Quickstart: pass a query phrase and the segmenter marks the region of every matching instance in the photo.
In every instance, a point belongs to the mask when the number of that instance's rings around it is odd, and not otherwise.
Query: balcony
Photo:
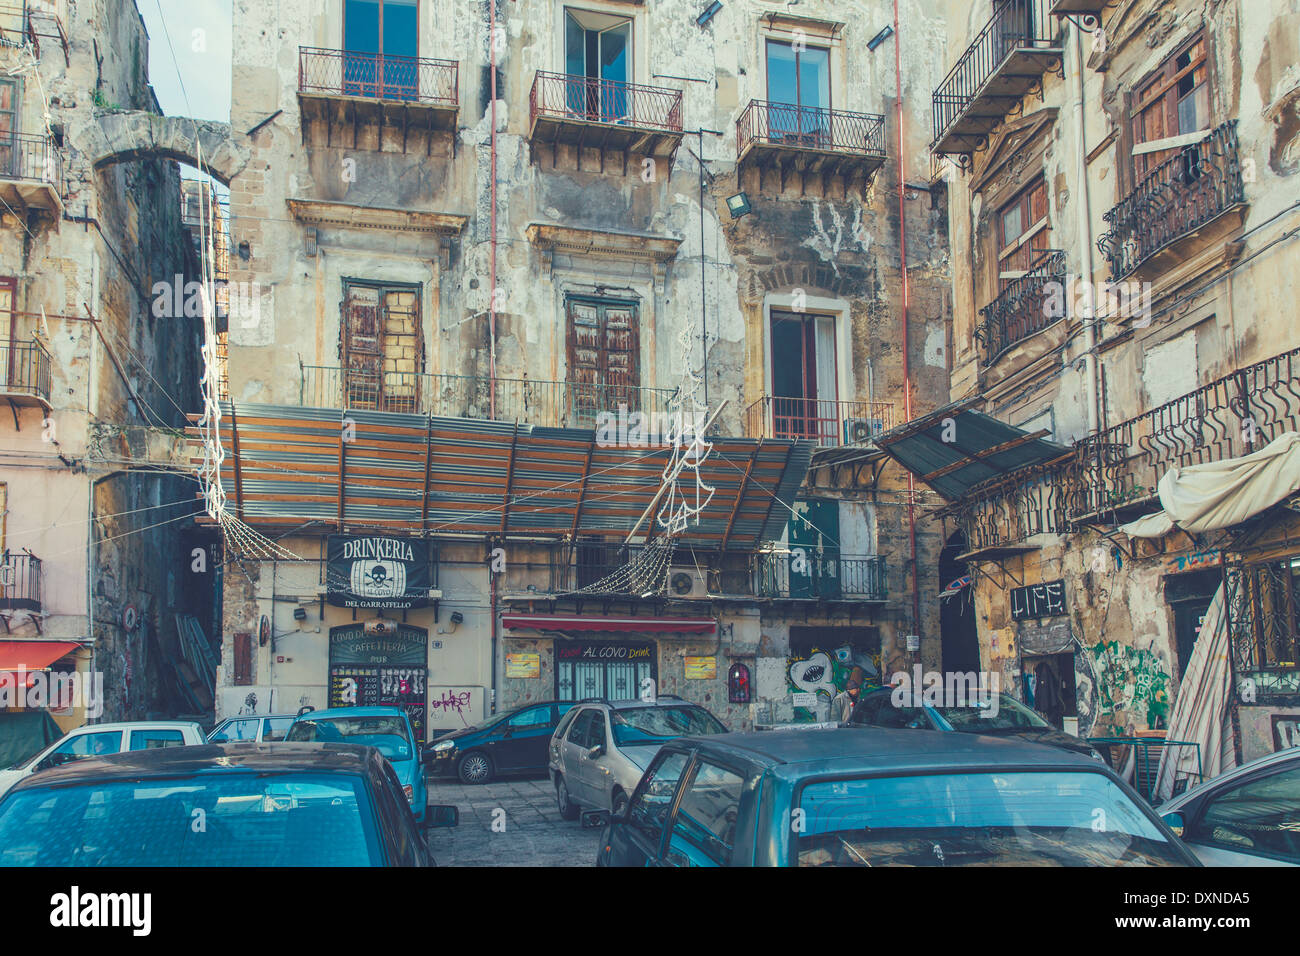
[[[668,573],[666,598],[670,600],[732,601],[777,600],[842,601],[877,603],[887,600],[885,558],[875,555],[840,555],[834,552],[812,552],[798,557],[788,552],[699,552],[679,550]],[[547,586],[543,589],[533,586],[505,594],[507,600],[549,600],[565,597],[663,602],[666,595],[653,588],[650,594],[639,583],[635,593],[598,588],[599,583],[625,568],[640,553],[640,547],[624,548],[615,545],[579,543],[576,547],[555,547],[547,563]]]
[[[1116,4],[1116,0],[1052,0],[1050,12],[1053,16],[1062,17],[1078,17],[1082,18],[1084,29],[1094,29],[1099,23],[1105,7]]]
[[[30,553],[13,554],[6,551],[0,563],[0,610],[9,611],[20,610],[39,613],[42,609],[41,596],[41,560]]]
[[[35,56],[39,59],[42,54],[41,41],[45,40],[62,49],[65,55],[65,66],[70,64],[69,41],[63,24],[66,17],[63,0],[12,0],[0,4],[0,41],[7,41],[11,44],[20,44],[25,41],[31,44]]]
[[[50,410],[51,376],[51,361],[49,353],[36,341],[25,343],[0,343],[0,397],[11,406],[38,406],[46,410]],[[11,322],[19,317],[22,313],[10,313]]]
[[[978,561],[987,560],[1000,561],[1003,557],[1038,550],[1027,541],[1038,534],[1062,534],[1068,530],[1069,507],[1074,487],[1071,462],[1067,455],[1065,461],[1049,461],[1027,466],[975,487],[960,499],[944,507],[936,514],[955,517],[966,538],[970,550],[959,559]]]
[[[1130,276],[1143,279],[1184,260],[1190,246],[1199,241],[1210,242],[1226,238],[1244,221],[1245,193],[1235,119],[1211,131],[1200,142],[1183,147],[1176,154],[1155,168],[1133,191],[1103,217],[1109,228],[1096,242],[1109,263],[1112,282]]]
[[[7,134],[0,142],[0,197],[12,210],[21,214],[30,209],[39,210],[52,214],[56,218],[62,215],[63,164],[61,155],[51,137],[22,134]]]
[[[553,165],[560,145],[574,146],[581,169],[583,148],[599,149],[602,172],[607,151],[620,153],[625,176],[629,155],[672,159],[682,140],[682,92],[678,90],[539,71],[530,92],[530,144],[536,156],[537,145],[550,145]]]
[[[893,428],[896,423],[893,404],[884,402],[838,401],[770,396],[765,396],[749,406],[745,412],[745,437],[813,440],[823,447],[837,447],[869,443],[875,436]]]
[[[738,165],[756,167],[760,172],[760,189],[762,170],[779,169],[783,190],[787,170],[792,169],[802,175],[822,175],[824,189],[831,177],[840,176],[847,182],[860,177],[865,183],[886,160],[884,117],[879,115],[751,100],[737,120]]]
[[[1099,516],[1144,513],[1155,496],[1158,481],[1168,469],[1238,457],[1256,451],[1286,431],[1300,430],[1300,348],[1296,348],[1221,378],[1164,405],[1080,441],[1075,448],[1079,487],[1071,518],[1078,520],[1094,519]]]
[[[1052,325],[1064,315],[1064,284],[1066,280],[1066,256],[1062,250],[1045,250],[1024,274],[1012,280],[993,302],[980,310],[981,319],[974,334],[984,349],[986,367],[992,365],[1010,348]],[[1060,315],[1050,307],[1054,285],[1057,291],[1056,302],[1061,304]]]
[[[809,552],[803,559],[806,570],[802,572],[795,570],[796,555],[783,553],[763,553],[754,555],[752,565],[752,592],[754,596],[782,600],[849,601],[861,603],[883,603],[888,599],[885,557],[874,555],[851,556],[830,552]]]
[[[600,413],[666,413],[674,389],[576,383],[512,378],[496,378],[495,415],[492,408],[490,381],[486,376],[389,372],[378,375],[336,367],[302,366],[299,403],[303,407],[340,408],[526,423],[540,426],[584,428],[596,427]]]
[[[1040,87],[1045,71],[1064,62],[1059,21],[1051,13],[1052,0],[996,0],[992,16],[933,95],[934,154],[969,154],[984,146],[988,136],[1017,105],[1024,96]]]
[[[409,130],[455,130],[458,113],[458,62],[448,60],[394,56],[301,46],[299,53],[298,99],[304,123],[324,121],[332,139],[333,127],[341,122],[352,124],[354,146],[357,126],[373,122],[402,131],[404,147]]]

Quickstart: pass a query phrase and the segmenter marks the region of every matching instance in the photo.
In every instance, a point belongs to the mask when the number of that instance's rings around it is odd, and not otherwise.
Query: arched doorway
[[[950,536],[939,556],[939,580],[943,589],[955,592],[940,598],[940,618],[942,657],[941,664],[945,672],[975,672],[981,669],[973,595],[973,583],[968,583],[954,590],[954,584],[968,575],[969,571],[965,562],[956,559],[967,551],[966,537],[960,530]]]

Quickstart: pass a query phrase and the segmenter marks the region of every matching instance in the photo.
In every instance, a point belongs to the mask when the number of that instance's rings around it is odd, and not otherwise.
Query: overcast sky
[[[230,114],[232,0],[136,0],[150,37],[149,76],[165,114],[228,122]]]

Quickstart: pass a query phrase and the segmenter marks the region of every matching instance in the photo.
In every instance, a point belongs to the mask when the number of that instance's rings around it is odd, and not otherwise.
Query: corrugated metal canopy
[[[950,500],[961,498],[976,486],[1027,466],[1059,459],[1070,454],[1072,449],[1043,439],[1046,429],[1030,433],[968,408],[974,399],[952,404],[876,437],[875,444],[915,475]]]
[[[655,497],[669,449],[660,447],[601,447],[594,430],[546,428],[481,420],[365,411],[222,403],[221,437],[226,455],[221,478],[229,509],[252,525],[291,527],[318,522],[324,526],[384,529],[406,534],[443,533],[625,536]],[[687,544],[745,549],[779,538],[812,456],[813,442],[713,437],[713,450],[701,469],[703,480],[717,490],[697,525],[692,524],[683,538]],[[344,417],[353,423],[345,441]]]

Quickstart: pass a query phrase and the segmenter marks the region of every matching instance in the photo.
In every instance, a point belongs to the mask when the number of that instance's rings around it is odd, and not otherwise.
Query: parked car
[[[286,741],[301,742],[345,743],[376,747],[392,766],[417,822],[424,820],[428,794],[423,764],[407,714],[402,708],[391,706],[369,706],[365,707],[346,707],[307,712],[295,719],[285,737]]]
[[[988,705],[935,706],[921,702],[918,706],[897,706],[893,700],[894,691],[891,687],[864,693],[851,714],[849,725],[902,729],[925,729],[1005,737],[1015,737],[1031,742],[1049,745],[1104,761],[1103,755],[1086,740],[1058,731],[1042,717],[1005,692],[998,695],[999,710],[992,716],[986,716],[989,710]]]
[[[287,732],[296,719],[296,715],[235,716],[224,719],[207,734],[207,742],[214,743],[278,741],[284,739]]]
[[[1204,864],[1215,866],[1300,866],[1300,747],[1294,747],[1250,761],[1227,773],[1195,786],[1159,807],[1162,818]]]
[[[641,780],[625,813],[611,815],[597,853],[598,866],[740,866],[1197,865],[1197,861],[1144,802],[1101,761],[1020,740],[921,730],[843,728],[792,730],[684,738],[665,743]]]
[[[548,769],[562,818],[576,820],[583,808],[621,812],[650,761],[664,743],[679,736],[721,734],[728,730],[709,710],[669,695],[661,695],[654,701],[629,700],[625,701],[592,700],[578,703],[560,722],[550,742]]]
[[[451,732],[440,737],[426,749],[430,772],[436,776],[457,776],[464,784],[485,784],[503,773],[547,773],[549,742],[561,718],[574,706],[573,702],[547,701],[525,705],[492,718],[480,725]]]
[[[0,795],[30,774],[60,766],[67,762],[128,751],[198,745],[205,743],[203,731],[198,723],[190,721],[134,721],[87,725],[73,730],[22,763],[0,771]]]
[[[224,744],[142,751],[90,759],[33,775],[15,786],[0,802],[0,866],[432,866],[424,837],[408,808],[394,770],[376,748],[339,744],[276,743]],[[456,807],[432,807],[426,827],[457,825]]]

